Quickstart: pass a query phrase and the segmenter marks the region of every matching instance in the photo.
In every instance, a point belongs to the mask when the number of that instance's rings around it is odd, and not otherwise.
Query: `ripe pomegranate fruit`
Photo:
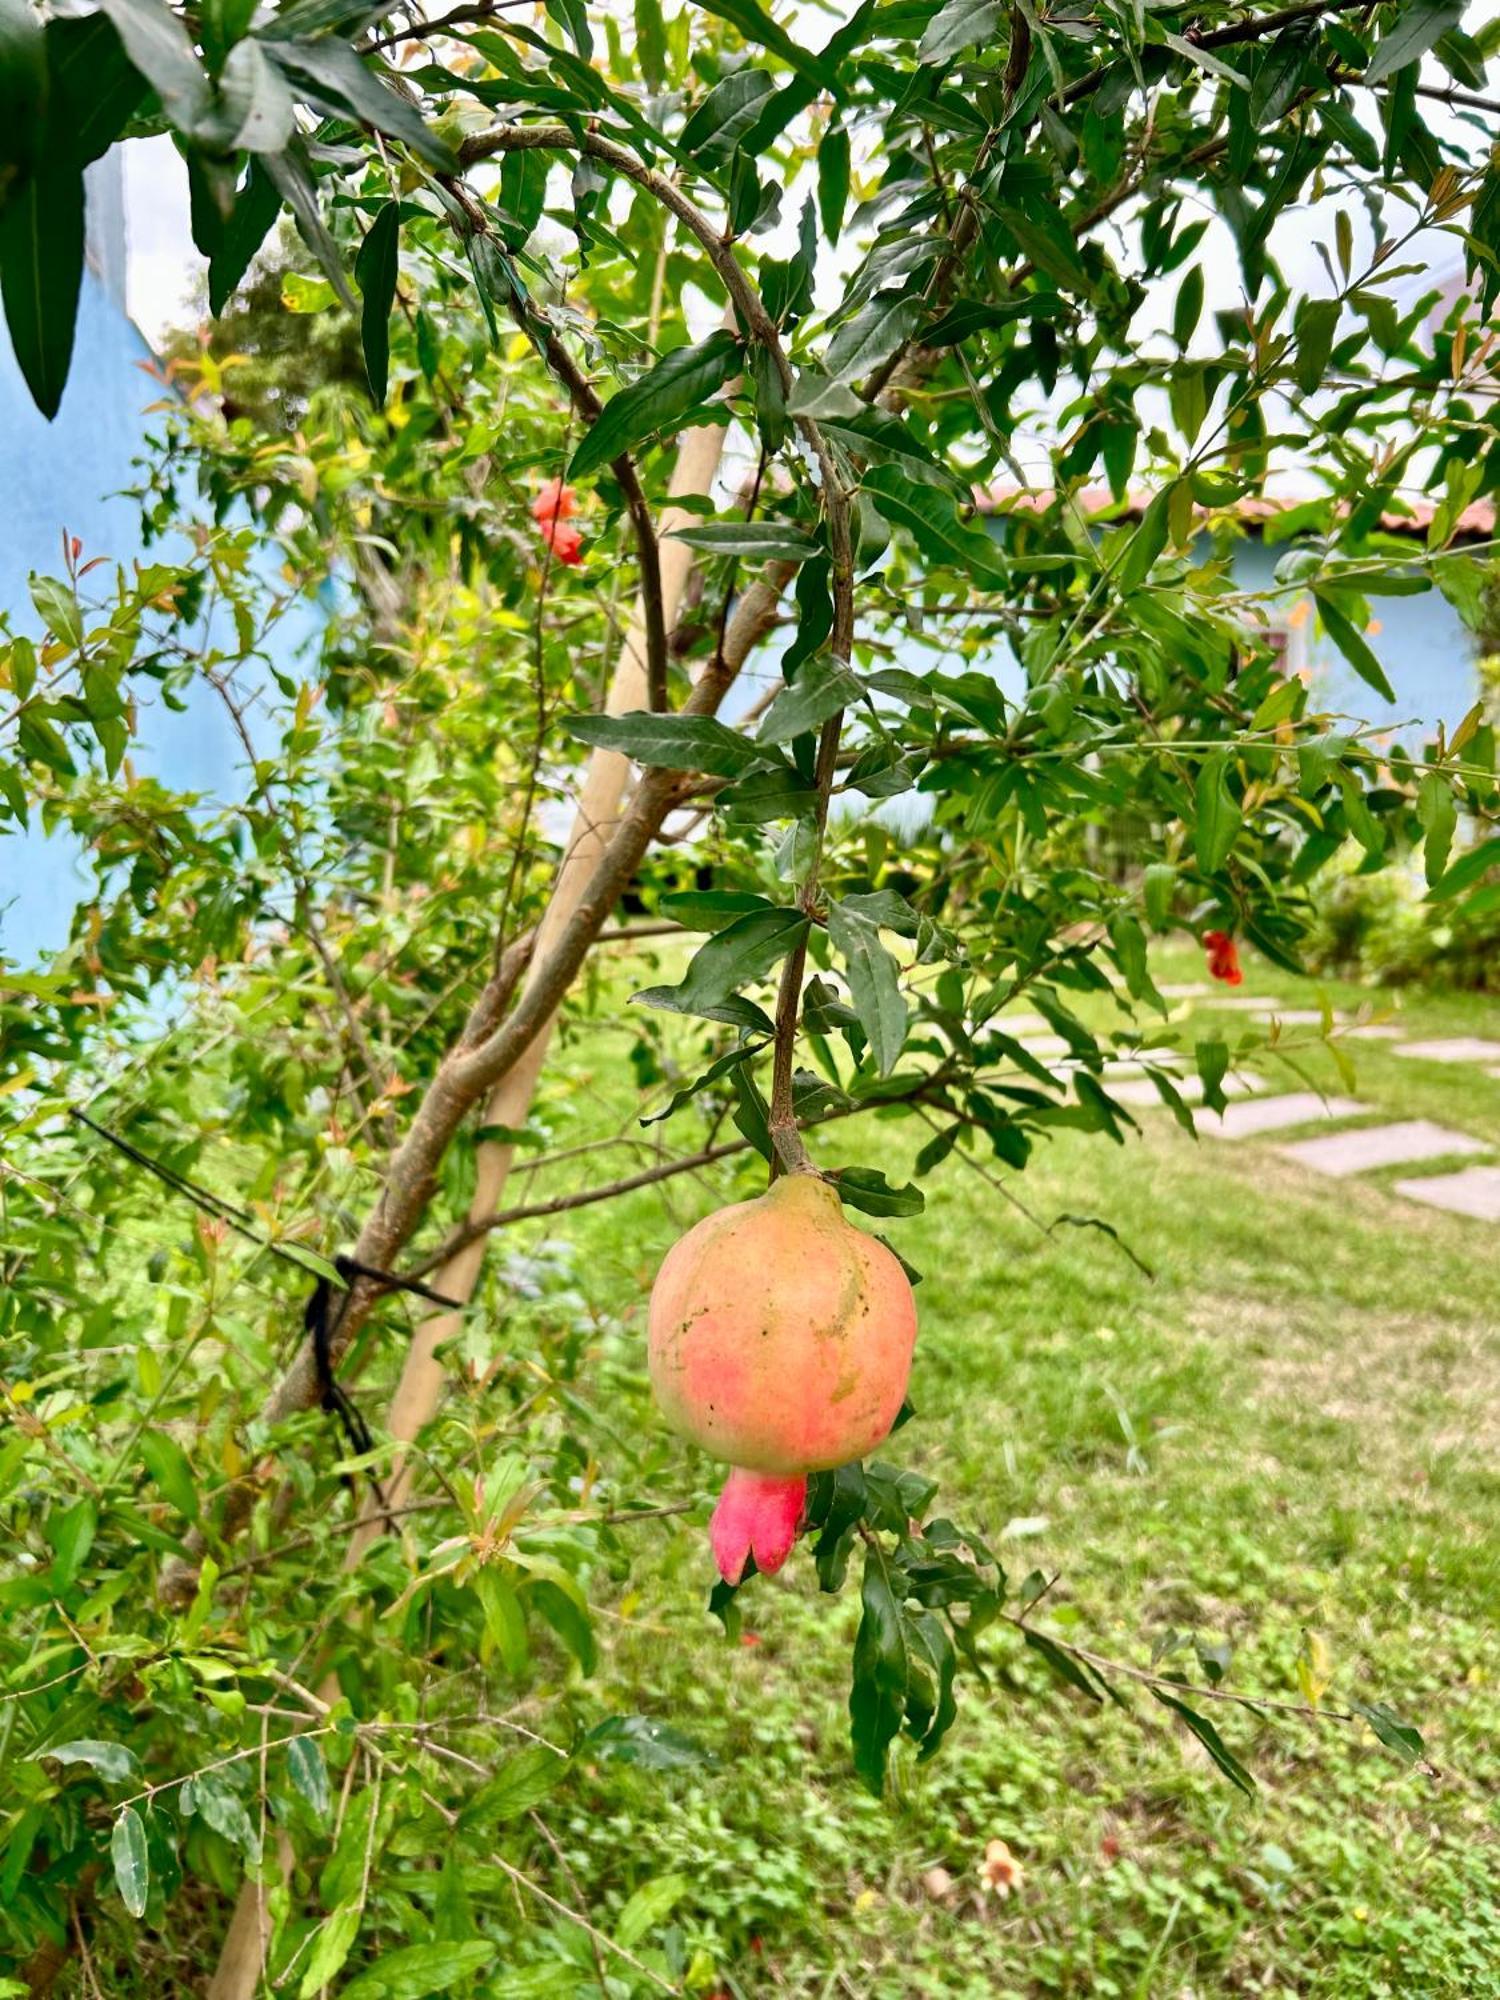
[[[914,1295],[900,1262],[883,1244],[846,1221],[834,1187],[808,1171],[782,1177],[763,1195],[708,1215],[670,1250],[656,1278],[649,1312],[649,1369],[657,1401],[674,1429],[732,1467],[711,1522],[711,1543],[724,1579],[737,1584],[750,1554],[764,1573],[778,1569],[790,1553],[804,1508],[808,1473],[845,1464],[866,1454],[888,1434],[905,1396],[916,1332]]]

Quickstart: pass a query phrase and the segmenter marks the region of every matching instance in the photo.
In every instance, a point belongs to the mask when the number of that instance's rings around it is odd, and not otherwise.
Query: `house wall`
[[[34,408],[0,318],[0,490],[5,528],[0,537],[0,614],[12,630],[36,636],[41,626],[28,594],[29,574],[62,575],[64,536],[81,541],[83,562],[101,556],[109,567],[94,571],[84,590],[107,595],[114,567],[139,560],[178,561],[189,552],[185,541],[159,543],[148,553],[143,546],[138,505],[123,492],[141,478],[136,465],[160,421],[151,414],[169,393],[149,368],[152,351],[124,311],[125,247],[123,199],[117,151],[90,170],[88,185],[89,249],[69,378],[59,411],[50,423]],[[0,833],[0,960],[25,966],[64,947],[75,902],[87,891],[77,849],[66,835],[49,837],[33,831]],[[236,795],[243,752],[222,701],[206,685],[192,687],[180,712],[164,706],[151,683],[136,681],[141,736],[129,752],[136,769],[211,801]],[[277,632],[286,663],[318,624],[312,614],[297,608]],[[199,639],[233,645],[227,621],[223,632],[206,622]]]

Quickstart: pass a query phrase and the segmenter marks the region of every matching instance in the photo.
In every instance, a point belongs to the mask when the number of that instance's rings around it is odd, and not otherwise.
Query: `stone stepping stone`
[[[1276,1149],[1282,1157],[1326,1175],[1343,1177],[1384,1167],[1440,1157],[1482,1153],[1492,1150],[1480,1141],[1422,1118],[1383,1126],[1363,1127],[1280,1146]]]
[[[1391,1023],[1369,1023],[1346,1028],[1344,1034],[1344,1039],[1389,1040],[1399,1040],[1408,1031],[1400,1025]]]
[[[1286,1026],[1321,1025],[1324,1017],[1321,1009],[1288,1008],[1280,1009],[1272,1007],[1258,1011],[1255,1018],[1267,1021],[1275,1020]],[[1339,1017],[1336,1013],[1333,1018],[1337,1022]]]
[[[1210,984],[1202,982],[1177,982],[1160,984],[1157,989],[1163,998],[1175,1000],[1196,998],[1211,994],[1214,990]]]
[[[1109,1094],[1118,1101],[1133,1108],[1169,1108],[1159,1094],[1153,1081],[1148,1077],[1143,1077],[1109,1086]],[[1236,1097],[1258,1092],[1266,1087],[1263,1080],[1256,1076],[1227,1074],[1222,1082],[1226,1097]],[[1202,1078],[1195,1074],[1172,1079],[1179,1094],[1188,1103],[1200,1102],[1203,1092]]]
[[[1500,1166],[1469,1167],[1456,1173],[1400,1181],[1395,1184],[1396,1193],[1437,1208],[1491,1222],[1500,1222]]]
[[[1221,1114],[1204,1113],[1199,1121],[1201,1130],[1206,1136],[1233,1140],[1296,1125],[1352,1118],[1369,1114],[1371,1107],[1352,1099],[1339,1097],[1324,1098],[1311,1090],[1232,1104]]]
[[[1500,1042],[1476,1037],[1456,1037],[1403,1043],[1395,1051],[1399,1056],[1434,1062],[1482,1064],[1500,1057]]]
[[[1269,1003],[1264,995],[1242,994],[1220,994],[1203,1001],[1204,1007],[1216,1010],[1227,1010],[1244,1011],[1249,1010],[1264,1011]]]

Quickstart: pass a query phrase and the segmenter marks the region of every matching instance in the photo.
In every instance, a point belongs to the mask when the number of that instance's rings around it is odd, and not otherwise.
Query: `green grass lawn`
[[[862,1794],[849,1769],[844,1708],[855,1597],[820,1598],[805,1554],[743,1597],[757,1643],[731,1645],[704,1608],[711,1571],[705,1537],[641,1527],[632,1574],[606,1617],[605,1698],[675,1720],[716,1754],[712,1768],[662,1777],[613,1770],[560,1806],[553,1827],[575,1875],[605,1910],[648,1875],[681,1869],[691,1885],[678,1913],[705,1989],[740,1995],[1500,1995],[1500,1229],[1402,1202],[1387,1186],[1404,1171],[1333,1182],[1282,1163],[1269,1140],[1197,1144],[1152,1110],[1131,1142],[1060,1133],[1010,1185],[1042,1223],[1064,1213],[1107,1219],[1154,1274],[1150,1280],[1096,1230],[1037,1228],[955,1157],[935,1175],[925,1215],[887,1228],[924,1277],[912,1423],[891,1453],[941,1481],[939,1507],[993,1539],[1015,1584],[1035,1567],[1060,1577],[1045,1602],[1053,1630],[1138,1667],[1169,1630],[1233,1644],[1230,1686],[1298,1702],[1297,1655],[1313,1634],[1330,1662],[1329,1707],[1344,1693],[1385,1701],[1424,1730],[1432,1771],[1405,1767],[1363,1727],[1213,1709],[1226,1739],[1259,1780],[1245,1800],[1149,1695],[1121,1714],[1058,1687],[1011,1631],[988,1636],[989,1687],[969,1686],[949,1744],[921,1770],[902,1757],[886,1803]],[[638,1372],[646,1288],[671,1237],[716,1202],[756,1189],[762,1173],[737,1164],[550,1225],[575,1250],[577,1281],[599,1322],[599,1368]],[[1358,1095],[1387,1117],[1427,1115],[1500,1145],[1500,1080],[1354,1043]],[[572,1096],[552,1116],[563,1144],[628,1117],[622,1033],[607,1030],[569,1058]],[[1335,1006],[1398,1009],[1414,1035],[1500,1032],[1500,1008],[1474,999],[1361,994],[1328,986]],[[819,1142],[825,1165],[860,1159],[901,1178],[926,1130],[911,1121],[842,1127]],[[660,1488],[708,1495],[718,1471],[662,1436]],[[1008,1900],[981,1897],[976,1866],[993,1838],[1006,1840],[1026,1875]],[[1348,1088],[1314,1030],[1285,1036],[1319,1086]],[[1249,987],[1305,1005],[1324,992],[1252,965]],[[1196,1015],[1197,1027],[1263,1042],[1241,1017]],[[555,1171],[550,1191],[602,1176],[587,1158]]]

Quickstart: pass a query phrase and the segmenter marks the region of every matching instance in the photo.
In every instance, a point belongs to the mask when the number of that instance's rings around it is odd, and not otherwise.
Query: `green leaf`
[[[74,651],[83,645],[83,630],[81,612],[76,593],[71,585],[61,580],[32,573],[29,579],[29,594],[49,633]]]
[[[620,752],[642,765],[735,778],[767,763],[767,757],[748,740],[715,718],[632,710],[623,716],[592,715],[564,718],[563,727],[570,736],[595,747]]]
[[[570,1760],[543,1745],[525,1747],[504,1761],[496,1773],[464,1804],[461,1817],[466,1824],[488,1826],[520,1817],[548,1796],[566,1773]]]
[[[882,1076],[890,1074],[904,1047],[908,1013],[900,988],[898,963],[880,940],[877,921],[834,899],[828,905],[827,920],[830,939],[844,961],[854,1007]]]
[[[1437,884],[1444,874],[1457,825],[1457,809],[1450,781],[1444,774],[1431,770],[1423,777],[1418,793],[1417,806],[1419,819],[1425,830],[1424,868],[1429,889]]]
[[[1123,554],[1113,577],[1122,595],[1127,595],[1143,584],[1166,545],[1169,532],[1171,503],[1174,487],[1168,486],[1154,496],[1139,522],[1127,530]]]
[[[825,372],[834,382],[851,383],[869,374],[908,340],[920,325],[925,309],[920,299],[903,295],[879,294],[864,306],[853,319],[846,322],[832,336],[822,360]]]
[[[54,1552],[51,1577],[52,1587],[60,1592],[69,1590],[75,1582],[92,1547],[98,1528],[98,1509],[92,1498],[84,1497],[60,1512],[55,1512],[47,1519],[45,1531]]]
[[[1379,1741],[1396,1752],[1406,1763],[1413,1763],[1423,1755],[1425,1746],[1420,1732],[1414,1727],[1401,1721],[1386,1703],[1368,1702],[1349,1696],[1348,1707],[1367,1722]]]
[[[189,1520],[197,1521],[200,1511],[197,1489],[190,1464],[180,1445],[167,1433],[159,1430],[147,1430],[141,1435],[139,1447],[143,1463],[166,1499]]]
[[[233,209],[221,232],[209,265],[209,301],[211,314],[218,316],[240,283],[279,214],[283,196],[270,174],[258,163],[252,160],[246,182],[236,196]]]
[[[96,1770],[102,1778],[112,1783],[125,1783],[133,1777],[139,1767],[133,1752],[124,1744],[93,1739],[76,1739],[36,1752],[37,1757],[53,1759],[64,1765],[83,1763]]]
[[[959,299],[934,325],[923,330],[922,345],[939,348],[960,343],[976,332],[994,329],[1027,317],[1058,318],[1065,312],[1064,303],[1058,295],[1050,292],[1029,292],[1004,300]]]
[[[755,740],[768,746],[781,745],[818,728],[826,720],[862,698],[862,684],[846,664],[825,653],[805,662],[792,685],[782,687],[763,718]]]
[[[1430,887],[1428,900],[1436,902],[1450,901],[1479,881],[1491,868],[1500,867],[1500,837],[1491,837],[1467,851]]]
[[[614,1934],[616,1942],[626,1949],[631,1949],[664,1920],[687,1892],[689,1886],[687,1878],[680,1874],[667,1874],[644,1883],[629,1897],[616,1922]]]
[[[314,2000],[343,1968],[358,1933],[363,1913],[360,1903],[352,1902],[333,1910],[314,1934],[298,1990],[298,2000]]]
[[[389,321],[399,273],[399,203],[391,200],[381,206],[355,258],[354,273],[362,295],[361,326],[362,347],[371,394],[377,407],[383,407],[387,396],[389,363]]]
[[[854,1647],[849,1705],[853,1758],[859,1778],[876,1797],[883,1795],[888,1748],[901,1728],[906,1702],[909,1670],[904,1626],[883,1548],[873,1542],[867,1550],[861,1595],[862,1613]]]
[[[1023,1632],[1025,1643],[1040,1655],[1057,1678],[1098,1704],[1103,1698],[1093,1675],[1070,1652],[1041,1631],[1026,1626]]]
[[[126,1806],[117,1817],[112,1828],[110,1847],[115,1882],[127,1910],[137,1921],[144,1915],[148,1898],[150,1874],[148,1846],[143,1822],[134,1807]]]
[[[314,1737],[305,1734],[293,1736],[287,1746],[288,1773],[295,1788],[319,1816],[327,1815],[331,1800],[326,1767],[319,1743]]]
[[[1032,264],[1055,282],[1084,293],[1091,291],[1091,280],[1080,258],[1073,235],[1064,219],[1055,208],[1040,205],[1033,211],[1024,211],[1012,206],[1000,206],[996,213]]]
[[[681,1770],[700,1767],[713,1761],[712,1756],[695,1738],[656,1718],[640,1714],[611,1715],[587,1732],[580,1749],[591,1756],[654,1771]]]
[[[386,1952],[374,1966],[340,1989],[337,2000],[426,2000],[427,1994],[449,1994],[459,1981],[485,1969],[500,1948],[492,1938],[466,1938],[463,1942],[407,1944],[395,1952]]]
[[[774,88],[774,80],[767,71],[748,67],[734,72],[713,86],[683,126],[680,143],[685,152],[709,159],[727,158],[754,127],[764,101]]]
[[[922,65],[947,64],[970,47],[993,43],[1002,17],[1001,0],[947,0],[928,24],[918,50],[918,60]]]
[[[592,1629],[587,1613],[575,1599],[555,1583],[546,1580],[528,1585],[530,1600],[540,1615],[558,1636],[586,1675],[593,1673],[597,1657]]]
[[[609,399],[573,456],[569,469],[570,478],[581,477],[655,435],[676,425],[687,413],[714,395],[739,369],[742,357],[740,341],[723,327],[702,342],[670,351],[641,379]]]
[[[893,1186],[879,1169],[849,1167],[833,1171],[829,1175],[845,1205],[878,1217],[907,1217],[922,1213],[925,1208],[925,1197],[918,1186],[909,1183],[902,1186]]]
[[[1395,703],[1396,695],[1377,657],[1346,615],[1323,594],[1315,591],[1320,614],[1326,631],[1360,679],[1391,703]]]
[[[1194,848],[1200,872],[1211,876],[1222,867],[1233,847],[1242,824],[1242,813],[1227,787],[1228,753],[1216,750],[1205,759],[1197,777],[1194,796]]]
[[[1364,72],[1363,82],[1374,85],[1408,64],[1417,61],[1447,32],[1458,25],[1465,11],[1461,0],[1403,0],[1395,21],[1383,36]]]
[[[1152,1692],[1158,1701],[1180,1716],[1187,1726],[1203,1745],[1219,1770],[1247,1796],[1253,1796],[1256,1789],[1255,1780],[1224,1743],[1214,1725],[1205,1717],[1192,1710],[1182,1701],[1159,1687],[1153,1687]]]
[[[75,163],[55,155],[37,167],[0,209],[0,287],[14,354],[36,406],[49,421],[57,413],[69,372],[84,257],[84,192],[81,168]]]
[[[385,85],[349,44],[333,37],[314,40],[277,40],[266,45],[277,67],[317,103],[368,125],[403,144],[441,173],[456,173],[459,164],[449,145],[428,127],[410,102]]]
[[[61,146],[81,166],[101,157],[118,138],[147,93],[148,83],[131,62],[112,22],[102,13],[80,18],[56,17],[45,26],[49,73],[49,125],[54,146]]]
[[[226,129],[232,132],[230,147],[255,153],[281,153],[296,131],[295,104],[289,85],[271,62],[262,43],[252,37],[239,41],[229,52],[218,82],[226,118]]]
[[[959,519],[953,498],[948,493],[907,479],[895,467],[880,466],[867,473],[863,486],[882,515],[893,524],[907,528],[926,557],[970,577],[979,587],[1004,587],[1008,574],[1002,550],[986,531]]]
[[[839,237],[850,186],[850,141],[848,129],[842,125],[835,125],[826,131],[819,145],[817,157],[818,183],[818,213],[824,235],[830,245],[835,245]]]
[[[503,158],[498,205],[510,225],[503,232],[507,248],[513,252],[521,251],[538,225],[544,212],[549,160],[539,148],[508,152]]]
[[[799,910],[772,908],[749,913],[725,927],[698,949],[679,985],[648,988],[632,996],[635,1001],[669,1011],[719,1018],[715,1010],[739,996],[739,988],[762,977],[805,937],[809,921]]]
[[[38,156],[48,100],[47,46],[39,16],[27,0],[0,0],[0,164],[29,169]]]
[[[661,913],[691,930],[718,931],[734,920],[748,913],[773,907],[765,897],[750,891],[730,890],[695,891],[677,892],[663,896],[660,902]]]
[[[781,560],[802,563],[820,552],[820,544],[790,523],[737,521],[705,523],[669,531],[669,538],[679,540],[695,550],[712,555],[744,556],[759,561]]]
[[[190,38],[180,19],[160,0],[101,0],[102,11],[112,22],[134,66],[157,93],[167,118],[189,137],[210,114],[213,102],[212,86],[199,61]]]
[[[733,25],[745,41],[768,49],[820,90],[832,87],[826,60],[805,50],[754,0],[698,0],[702,10]]]

